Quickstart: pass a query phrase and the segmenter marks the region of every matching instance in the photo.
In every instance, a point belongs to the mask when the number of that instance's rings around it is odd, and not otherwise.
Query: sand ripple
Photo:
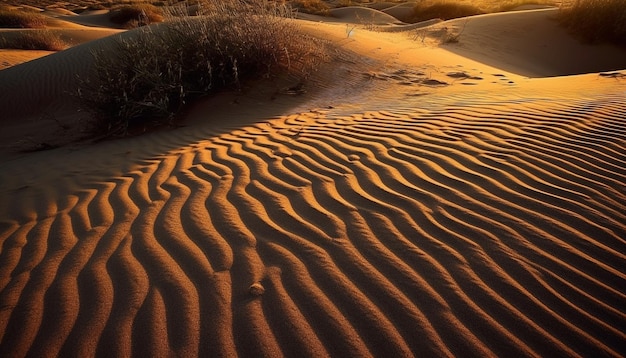
[[[0,239],[0,356],[169,356],[299,356],[574,356],[618,356],[626,354],[626,108],[621,95],[592,100],[452,106],[428,109],[401,108],[343,116],[315,112],[293,115],[224,132],[213,131],[168,133],[135,140],[134,151],[154,139],[171,151],[116,168],[112,154],[77,153],[73,168],[63,162],[2,168]]]

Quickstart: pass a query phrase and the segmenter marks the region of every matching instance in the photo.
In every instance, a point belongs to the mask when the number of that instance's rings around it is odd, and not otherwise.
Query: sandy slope
[[[626,61],[626,48],[618,49],[609,45],[581,45],[578,40],[569,36],[564,28],[560,27],[556,21],[550,21],[557,16],[558,9],[540,9],[539,10],[478,16],[467,19],[459,19],[449,22],[449,26],[454,26],[462,30],[461,39],[457,45],[447,47],[453,52],[512,72],[531,77],[559,76],[573,74],[598,72],[610,69],[622,70]]]
[[[57,36],[69,49],[57,52],[33,50],[0,49],[0,103],[3,109],[0,115],[0,122],[4,130],[0,132],[0,152],[30,149],[43,149],[74,141],[84,136],[84,126],[79,123],[85,116],[78,112],[72,96],[76,90],[77,76],[84,76],[93,61],[91,51],[111,42],[111,36],[124,31],[106,26],[108,23],[103,20],[107,15],[102,13],[78,15],[66,10],[55,9],[41,12],[49,17],[45,30]],[[42,29],[0,29],[0,46],[6,41],[32,31],[42,31]],[[105,38],[102,42],[91,43],[90,42]]]
[[[46,26],[46,30],[59,36],[64,43],[69,47],[74,46],[94,40],[109,36],[121,30],[115,29],[115,25],[108,20],[108,16],[106,12],[92,12],[82,15],[78,15],[70,11],[62,9],[53,9],[44,11],[40,9],[35,8],[31,11],[36,11],[41,10],[41,13],[48,16]],[[54,53],[47,51],[4,49],[0,49],[0,70],[22,63],[30,61]],[[34,31],[40,31],[36,29],[0,29],[0,47],[5,40],[25,32]]]
[[[358,55],[343,60],[311,84],[320,87],[302,98],[281,97],[275,101],[250,95],[199,104],[190,115],[185,128],[92,145],[4,157],[0,171],[0,356],[170,356],[491,356],[625,356],[626,306],[626,84],[620,72],[530,80],[503,68],[477,62],[403,33],[372,33],[360,27],[348,35],[349,26],[313,24],[315,31]]]

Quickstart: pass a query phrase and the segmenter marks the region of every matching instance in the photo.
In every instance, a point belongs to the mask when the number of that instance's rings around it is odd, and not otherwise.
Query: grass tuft
[[[331,7],[325,2],[321,0],[293,0],[289,2],[289,3],[292,8],[300,12],[305,13],[317,15],[327,16],[329,15],[329,11]]]
[[[29,11],[15,10],[0,10],[0,28],[44,28],[46,25],[46,16],[33,12]]]
[[[544,5],[555,6],[555,0],[502,0],[499,4],[488,9],[488,12],[505,12],[514,10],[519,7],[526,5]]]
[[[133,28],[164,21],[163,11],[158,7],[151,4],[136,4],[134,5],[127,5],[111,10],[110,20],[114,23],[118,24],[126,28]]]
[[[571,6],[562,8],[559,16],[560,20],[572,33],[586,41],[593,43],[598,43],[607,42],[616,44],[626,46],[626,3],[622,0],[578,0]]]
[[[0,47],[6,49],[38,50],[51,51],[60,51],[68,48],[68,44],[63,41],[59,35],[48,30],[25,30],[12,36],[6,38],[0,41]]]
[[[92,11],[101,10],[105,10],[108,8],[104,5],[99,3],[97,4],[90,4],[82,11]]]
[[[323,55],[323,45],[299,31],[294,24],[284,17],[288,13],[287,8],[277,5],[268,8],[268,3],[261,0],[254,2],[247,0],[224,0],[218,3],[212,3],[203,9],[204,16],[192,16],[174,17],[165,23],[141,28],[128,33],[115,43],[115,48],[94,53],[94,70],[90,78],[79,79],[78,97],[83,108],[92,111],[101,124],[99,135],[114,136],[127,134],[130,129],[168,123],[183,109],[184,105],[195,98],[224,89],[237,89],[246,80],[286,73],[299,78],[305,77]]]

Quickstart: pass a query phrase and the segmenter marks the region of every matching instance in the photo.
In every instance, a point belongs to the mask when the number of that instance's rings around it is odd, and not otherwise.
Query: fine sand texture
[[[308,92],[299,96],[283,91],[271,98],[256,90],[219,96],[193,106],[181,128],[151,132],[140,136],[28,153],[5,150],[0,158],[0,357],[108,356],[297,357],[453,357],[620,357],[626,353],[626,68],[583,66],[578,75],[555,77],[552,58],[533,61],[535,51],[510,19],[499,22],[499,37],[512,32],[508,46],[500,49],[501,63],[466,54],[467,46],[498,31],[478,24],[507,14],[471,18],[456,43],[440,44],[440,39],[464,26],[458,20],[409,31],[379,32],[354,23],[297,23],[350,54],[323,68],[307,85]],[[25,76],[31,84],[19,83],[30,99],[11,94],[12,100],[51,109],[70,84],[71,55],[86,59],[89,43],[0,71],[0,83]],[[16,134],[38,123],[30,107],[1,118],[4,130]],[[551,20],[542,10],[516,13],[540,24]],[[506,62],[510,53],[519,53],[515,41],[528,48],[515,63]],[[544,38],[556,47],[567,34],[559,32]],[[578,49],[606,51],[579,43]]]

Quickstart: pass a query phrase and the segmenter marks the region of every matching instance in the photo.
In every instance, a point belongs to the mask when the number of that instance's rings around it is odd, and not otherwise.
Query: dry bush
[[[361,4],[353,2],[352,0],[338,0],[336,3],[336,7],[343,7],[356,6],[361,5]]]
[[[132,127],[157,124],[171,121],[184,105],[193,99],[222,89],[237,88],[243,81],[279,73],[288,73],[299,78],[305,77],[323,54],[323,45],[300,32],[291,21],[283,17],[288,12],[282,7],[267,8],[267,2],[244,0],[225,0],[217,4],[213,3],[202,10],[205,15],[200,17],[185,16],[172,19],[164,23],[137,29],[122,36],[116,43],[115,48],[94,53],[94,70],[90,78],[80,79],[80,88],[78,96],[83,108],[92,111],[101,124],[101,135],[123,135]]]
[[[136,4],[134,5],[127,5],[111,10],[110,20],[114,23],[121,25],[126,28],[133,28],[146,25],[153,23],[164,21],[163,11],[159,8],[151,4]]]
[[[41,14],[29,11],[15,10],[0,10],[0,28],[44,28],[46,25],[46,16]]]
[[[516,8],[525,5],[548,5],[555,6],[555,2],[552,0],[505,0],[496,5],[492,6],[488,8],[488,12],[502,12],[514,10]]]
[[[0,42],[0,47],[7,49],[39,50],[52,51],[60,51],[65,49],[69,46],[61,39],[59,35],[48,30],[28,30],[7,38]]]
[[[101,10],[105,10],[108,8],[103,4],[89,4],[84,10],[90,11]]]
[[[485,11],[478,7],[473,5],[446,1],[439,1],[433,2],[427,1],[429,2],[422,2],[416,3],[413,12],[413,16],[408,19],[409,22],[419,22],[437,18],[445,20],[481,14],[485,13]]]
[[[585,40],[592,43],[607,42],[626,46],[626,3],[622,0],[577,0],[572,6],[561,8],[559,19],[571,32]]]
[[[294,9],[300,12],[305,13],[325,16],[329,15],[330,6],[325,2],[321,0],[294,0],[289,2],[290,6]]]

